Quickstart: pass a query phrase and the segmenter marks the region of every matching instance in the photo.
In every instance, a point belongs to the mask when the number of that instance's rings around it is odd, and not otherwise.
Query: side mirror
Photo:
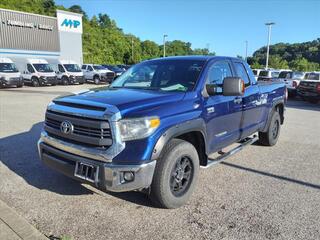
[[[223,95],[226,96],[241,96],[244,94],[245,88],[245,84],[243,80],[241,78],[237,77],[225,77],[223,81]]]

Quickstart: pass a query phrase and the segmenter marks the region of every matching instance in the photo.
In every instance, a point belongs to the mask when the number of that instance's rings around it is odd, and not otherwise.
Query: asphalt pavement
[[[275,147],[265,147],[257,145],[250,146],[225,162],[208,169],[201,169],[198,184],[192,198],[187,205],[175,210],[167,210],[154,208],[146,196],[139,192],[119,193],[105,193],[70,179],[44,166],[39,160],[36,145],[43,123],[46,106],[54,97],[85,88],[96,87],[93,85],[64,86],[12,89],[0,90],[0,199],[22,216],[37,229],[47,236],[63,237],[71,239],[313,239],[320,239],[320,106],[296,100],[289,100],[285,116],[285,123],[282,127],[280,139]]]

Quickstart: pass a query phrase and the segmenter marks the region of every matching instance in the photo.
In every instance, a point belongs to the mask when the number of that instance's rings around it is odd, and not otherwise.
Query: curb
[[[17,239],[30,240],[49,240],[44,235],[39,232],[36,228],[31,225],[23,218],[16,213],[13,209],[8,206],[2,201],[0,199],[0,225],[1,221],[5,224],[1,225],[6,227],[7,232],[11,232],[12,234],[14,233],[17,237]],[[2,239],[6,239],[1,235],[1,231],[0,233],[0,238]]]

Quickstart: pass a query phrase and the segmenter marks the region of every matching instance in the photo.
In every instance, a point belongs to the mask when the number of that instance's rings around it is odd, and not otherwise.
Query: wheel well
[[[284,121],[284,104],[282,103],[280,103],[275,106],[276,111],[278,111],[280,115],[281,123],[282,125]]]
[[[94,80],[97,76],[100,80],[100,76],[97,74],[96,74],[93,76],[93,78]]]
[[[185,133],[181,135],[174,137],[176,138],[184,140],[192,144],[196,149],[197,150],[201,166],[206,166],[207,162],[207,157],[205,147],[205,141],[202,133],[198,131],[193,131],[191,132]]]

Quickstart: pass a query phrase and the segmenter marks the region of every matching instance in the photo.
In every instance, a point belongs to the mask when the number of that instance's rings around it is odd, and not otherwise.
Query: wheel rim
[[[182,196],[189,188],[192,180],[194,168],[192,162],[190,158],[186,156],[183,156],[178,159],[177,160],[171,172],[170,179],[170,189],[172,194],[177,197]]]
[[[273,139],[276,139],[278,135],[279,131],[279,125],[280,125],[278,120],[277,119],[274,123],[273,127],[271,133],[272,131],[272,135]]]
[[[99,84],[99,79],[97,78],[95,78],[95,84]]]

